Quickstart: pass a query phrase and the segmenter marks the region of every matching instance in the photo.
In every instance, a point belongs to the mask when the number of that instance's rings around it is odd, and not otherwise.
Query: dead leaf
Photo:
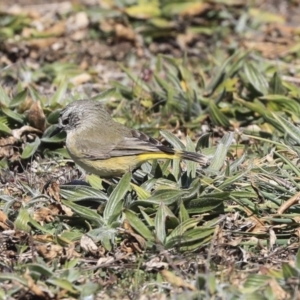
[[[115,260],[115,258],[111,256],[107,256],[109,257],[101,257],[97,262],[96,266],[99,267],[103,267],[104,265],[107,266],[112,264]]]
[[[149,261],[145,263],[143,263],[143,267],[144,266],[146,271],[151,271],[155,270],[155,271],[163,269],[167,269],[169,266],[166,262],[162,262],[160,258],[156,256],[157,257],[155,257]]]
[[[27,42],[28,46],[35,49],[39,50],[43,49],[48,48],[52,45],[57,41],[57,38],[53,37],[48,37],[50,38],[40,38],[32,39],[28,41]]]
[[[54,258],[58,258],[62,257],[63,253],[63,247],[62,247],[58,245],[47,243],[49,244],[36,245],[35,248],[39,255],[41,255],[45,260],[50,261],[54,259]]]
[[[277,214],[282,214],[288,209],[292,206],[299,203],[300,199],[300,192],[297,193],[297,194],[293,196],[282,204],[278,209]]]
[[[180,277],[177,276],[173,273],[167,270],[164,270],[160,271],[161,274],[167,282],[171,283],[173,286],[178,287],[190,289],[190,290],[195,291],[197,290],[196,287],[189,283],[185,281]]]
[[[40,223],[42,225],[46,222],[48,223],[53,221],[54,219],[52,210],[48,208],[44,207],[43,207],[36,210],[33,215],[33,219]]]
[[[27,112],[27,118],[29,122],[30,125],[42,131],[42,132],[45,130],[46,126],[46,117],[41,106],[41,105],[40,101],[36,101],[34,102],[33,102],[30,108]]]
[[[28,269],[27,268],[23,276],[26,279],[27,283],[27,288],[35,295],[42,298],[43,299],[50,299],[40,288],[35,282],[31,276],[30,277],[30,273]]]
[[[273,278],[269,280],[269,285],[272,290],[273,294],[276,295],[276,299],[280,300],[289,299],[291,295],[284,290],[280,285],[275,278]]]
[[[1,210],[0,211],[0,228],[4,229],[2,230],[6,230],[13,229],[14,228],[14,224],[10,221],[5,213]]]
[[[26,133],[33,133],[41,135],[43,133],[40,130],[30,126],[26,125],[25,125],[21,127],[22,128],[12,130],[12,134],[14,138],[16,138],[18,140]]]
[[[75,85],[80,85],[89,81],[93,78],[92,77],[90,74],[86,73],[82,73],[82,74],[76,76],[71,79],[70,82]]]
[[[122,24],[116,24],[115,27],[115,31],[117,38],[124,40],[132,41],[132,42],[136,40],[136,35],[135,31],[131,28],[127,27]]]
[[[128,240],[128,244],[130,244],[131,243],[135,250],[137,250],[140,254],[147,246],[146,240],[140,235],[134,232],[134,231],[129,222],[125,219],[123,223],[123,228],[125,229],[125,233],[129,234],[132,237],[138,242],[138,245],[132,241]]]
[[[67,26],[69,31],[76,31],[81,30],[87,28],[89,24],[89,20],[87,14],[83,11],[76,13],[75,15],[70,17],[67,22]]]
[[[56,182],[51,182],[51,183],[47,185],[46,183],[46,187],[47,186],[45,190],[45,193],[58,202],[62,202],[59,200],[61,200],[60,195],[60,188],[58,183]]]
[[[53,26],[45,30],[43,33],[44,34],[50,35],[58,37],[58,36],[62,36],[65,33],[66,29],[66,25],[65,21],[59,21],[61,22],[56,22]]]
[[[80,240],[80,244],[81,248],[87,252],[88,253],[92,253],[94,255],[98,253],[98,247],[95,243],[92,238],[84,234],[81,238]]]

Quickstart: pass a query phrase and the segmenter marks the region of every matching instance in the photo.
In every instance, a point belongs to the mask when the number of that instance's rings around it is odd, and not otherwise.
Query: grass
[[[300,90],[298,83],[298,50],[299,35],[293,34],[293,44],[286,44],[285,55],[267,53],[267,42],[262,52],[258,40],[253,38],[254,33],[268,37],[267,28],[276,28],[289,40],[287,16],[282,17],[255,3],[243,10],[237,5],[209,3],[209,10],[191,3],[178,20],[173,18],[182,8],[180,3],[170,1],[159,6],[142,18],[143,5],[124,5],[123,9],[110,7],[110,20],[104,7],[73,6],[67,14],[59,14],[62,23],[71,24],[79,11],[86,13],[88,24],[60,35],[39,32],[39,43],[64,43],[73,49],[81,49],[80,55],[58,49],[55,53],[36,44],[36,27],[31,14],[18,14],[2,13],[5,17],[0,24],[1,50],[5,58],[13,60],[13,51],[29,51],[23,62],[18,58],[7,67],[5,61],[0,74],[0,177],[1,181],[0,194],[0,299],[120,299],[139,299],[143,297],[195,299],[298,299],[300,266],[299,237],[299,132]],[[209,157],[210,165],[201,169],[195,162],[163,161],[146,163],[141,168],[118,179],[104,180],[92,174],[86,174],[73,163],[64,146],[65,134],[52,136],[60,109],[74,100],[86,98],[103,102],[116,120],[153,136],[175,147],[203,153]],[[113,48],[125,49],[129,39],[136,53],[127,52],[119,63],[117,57],[110,57],[112,64],[107,64],[101,53],[91,55],[88,51],[98,39]],[[184,50],[174,45],[174,40],[180,45],[190,32],[196,33]],[[140,57],[135,54],[148,47],[152,52]],[[169,50],[168,54],[155,53],[161,46]],[[291,14],[298,4],[288,3]],[[100,65],[109,78],[101,78]],[[275,49],[279,47],[278,37],[272,42]],[[133,41],[128,38],[129,32],[136,34]],[[256,42],[253,50],[244,46]],[[208,46],[204,49],[198,45],[204,42]],[[80,40],[82,29],[86,34]]]

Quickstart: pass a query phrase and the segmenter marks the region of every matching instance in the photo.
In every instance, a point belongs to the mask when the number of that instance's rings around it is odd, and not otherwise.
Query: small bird
[[[103,178],[107,178],[118,177],[129,171],[132,171],[148,160],[165,159],[183,159],[197,162],[201,165],[207,165],[208,161],[207,157],[198,153],[174,149],[164,145],[157,140],[137,130],[131,129],[113,120],[109,113],[105,109],[101,103],[94,100],[78,100],[69,104],[60,112],[59,119],[59,126],[52,135],[64,130],[67,134],[66,141],[66,147],[72,159],[82,168],[91,173],[98,175]]]

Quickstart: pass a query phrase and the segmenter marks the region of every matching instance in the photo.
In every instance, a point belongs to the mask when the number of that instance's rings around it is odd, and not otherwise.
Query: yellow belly
[[[129,171],[132,171],[142,163],[138,162],[136,157],[132,156],[128,156],[111,158],[103,160],[90,160],[86,158],[82,158],[74,157],[70,152],[70,155],[76,164],[77,164],[81,167],[87,171],[97,175],[104,178],[107,177],[116,177],[120,176]]]

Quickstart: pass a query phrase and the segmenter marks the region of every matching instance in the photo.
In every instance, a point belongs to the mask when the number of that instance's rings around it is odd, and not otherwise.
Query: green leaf
[[[4,123],[0,122],[0,132],[2,132],[6,134],[11,135],[12,133],[11,129]]]
[[[213,78],[209,84],[206,88],[206,93],[208,96],[211,95],[226,78],[229,78],[241,68],[242,63],[243,63],[246,56],[247,56],[247,51],[246,53],[242,53],[238,50],[237,52],[227,59],[226,60],[223,64],[223,65],[219,67],[217,71],[212,78]]]
[[[17,106],[21,105],[25,100],[27,96],[28,92],[28,90],[26,89],[22,91],[17,94],[11,101],[9,105],[10,108],[15,108]]]
[[[7,95],[5,91],[0,84],[0,101],[1,107],[8,107],[9,105],[11,100],[10,99]]]
[[[293,139],[299,144],[300,144],[300,131],[299,127],[294,126],[293,124],[282,117],[277,115],[274,113],[273,115],[275,119],[279,122],[283,129],[283,132],[288,135]]]
[[[91,221],[100,226],[104,225],[104,220],[102,220],[101,216],[93,210],[89,208],[73,203],[75,202],[64,200],[62,200],[62,203],[73,210],[73,211],[85,220],[86,219]]]
[[[245,74],[247,79],[252,85],[255,89],[256,91],[264,95],[268,94],[268,87],[269,89],[268,83],[265,76],[255,67],[254,67],[252,63],[248,62],[245,62],[244,67]]]
[[[286,94],[286,90],[282,83],[282,81],[280,75],[279,76],[278,72],[274,72],[273,77],[271,79],[269,86],[269,94],[285,95]]]
[[[24,208],[21,208],[18,213],[18,215],[14,223],[16,228],[17,229],[22,231],[29,232],[31,228],[28,224],[30,220],[30,216],[28,210]]]
[[[9,118],[21,124],[25,123],[24,122],[24,120],[23,116],[15,112],[8,108],[2,108],[2,112]]]
[[[27,159],[31,157],[37,150],[41,143],[41,141],[37,136],[35,140],[35,141],[31,143],[26,143],[26,144],[21,156],[21,159]]]
[[[110,218],[114,216],[119,215],[122,209],[121,201],[123,200],[130,187],[131,175],[130,171],[124,175],[123,176],[111,194],[106,205],[104,210],[103,215],[104,220],[110,224],[113,222],[109,222]]]
[[[101,203],[106,202],[108,199],[107,195],[103,192],[97,189],[91,187],[79,185],[61,185],[60,188],[60,194],[63,198],[73,202],[84,201],[93,201]]]
[[[43,276],[49,277],[54,275],[54,274],[50,268],[48,266],[36,263],[27,263],[26,266],[29,270],[29,271],[37,273]]]
[[[177,201],[181,199],[181,197],[187,192],[183,190],[171,189],[162,189],[160,190],[156,190],[152,196],[150,198],[146,199],[147,202],[154,203],[158,204],[163,203],[166,205],[170,205]]]
[[[124,216],[128,221],[132,228],[142,236],[148,241],[150,241],[154,242],[154,236],[153,234],[148,228],[141,220],[137,215],[137,214],[130,210],[126,209],[125,209],[123,213],[124,213]]]
[[[168,214],[167,211],[167,207],[163,204],[161,204],[158,208],[157,213],[155,217],[155,228],[157,239],[162,243],[164,243],[166,236],[166,219]]]
[[[69,281],[63,278],[53,278],[46,280],[46,282],[51,284],[62,289],[72,293],[76,295],[77,294],[79,293],[77,289],[76,290],[74,285]]]
[[[185,150],[185,146],[184,145],[175,135],[168,131],[160,131],[161,135],[176,149],[181,150]]]
[[[66,80],[62,82],[55,93],[52,97],[49,102],[49,106],[52,107],[56,107],[58,105],[62,105],[63,103],[62,99],[63,100],[65,98],[68,84],[67,80]]]
[[[228,119],[221,111],[214,102],[213,100],[210,100],[208,103],[209,110],[211,119],[214,124],[220,126],[228,128],[230,125],[230,123]]]
[[[216,173],[221,169],[224,164],[228,150],[233,141],[234,137],[234,133],[230,132],[232,133],[226,134],[224,135],[222,139],[219,143],[217,147],[217,149],[212,159],[211,158],[210,166],[205,170],[208,172]]]

